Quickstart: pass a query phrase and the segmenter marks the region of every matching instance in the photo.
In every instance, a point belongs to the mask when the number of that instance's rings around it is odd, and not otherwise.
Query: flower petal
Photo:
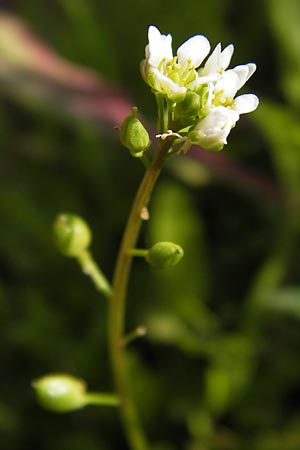
[[[168,61],[173,58],[172,47],[172,35],[161,35],[160,31],[154,26],[150,26],[148,30],[148,37],[149,43],[146,48],[146,58],[153,67],[157,67],[162,60],[164,59]]]
[[[220,74],[216,73],[212,73],[204,76],[198,76],[195,80],[190,83],[189,83],[187,87],[192,90],[196,89],[197,87],[207,83],[213,82],[217,81],[220,77]]]
[[[238,76],[239,77],[239,81],[237,89],[238,90],[241,88],[252,75],[255,71],[256,69],[256,65],[252,63],[248,63],[250,64],[236,66],[236,67],[232,69]]]
[[[184,99],[186,91],[186,87],[180,86],[168,77],[162,73],[156,68],[150,66],[146,76],[147,78],[147,83],[155,90],[162,93],[167,95],[171,99],[175,101],[180,101]]]
[[[215,86],[215,92],[216,94],[221,93],[223,98],[234,98],[235,95],[239,87],[238,87],[240,83],[239,75],[232,69],[225,71],[221,77],[217,82]]]
[[[200,35],[196,35],[189,39],[178,48],[177,52],[178,60],[179,64],[184,66],[189,65],[193,65],[196,69],[200,65],[205,57],[206,57],[210,50],[210,44],[208,40],[205,36]]]
[[[234,103],[233,109],[239,113],[240,114],[248,113],[254,111],[257,107],[259,103],[259,100],[257,96],[253,94],[245,94],[235,98]]]
[[[227,142],[227,138],[232,128],[239,118],[239,114],[235,111],[229,109],[222,106],[219,106],[211,110],[207,116],[202,119],[193,127],[188,136],[189,141],[193,144],[199,145],[208,150],[217,151],[221,150]]]
[[[201,74],[205,75],[209,73],[216,72],[223,72],[228,67],[235,47],[231,44],[226,47],[222,52],[220,42],[215,48],[213,52],[207,60]]]

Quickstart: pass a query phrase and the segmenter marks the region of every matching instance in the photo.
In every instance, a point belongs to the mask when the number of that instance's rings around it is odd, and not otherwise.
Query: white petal
[[[224,72],[224,73],[216,84],[215,87],[215,91],[216,93],[220,91],[222,91],[222,97],[225,98],[234,98],[235,95],[239,87],[238,87],[240,82],[238,74],[233,70],[228,70]]]
[[[197,68],[202,62],[205,57],[206,57],[210,50],[210,44],[208,40],[205,36],[197,35],[189,39],[178,48],[177,52],[178,60],[179,64],[184,66],[192,64]]]
[[[254,72],[256,68],[256,65],[254,64],[249,64],[245,65],[241,65],[237,66],[233,69],[232,69],[237,75],[239,79],[239,84],[238,82],[237,90],[239,90],[246,82]]]
[[[202,71],[201,70],[201,74],[205,74],[205,75],[212,72],[217,72],[218,70],[219,65],[218,63],[221,53],[221,45],[222,44],[218,43],[214,50],[207,60]]]
[[[215,48],[213,52],[206,62],[204,68],[202,72],[204,74],[215,72],[223,72],[228,67],[234,50],[234,46],[231,44],[226,47],[222,52],[221,49],[221,44],[219,43]]]
[[[215,151],[221,150],[223,146],[227,143],[227,138],[232,128],[240,117],[238,113],[222,106],[212,109],[207,116],[198,122],[188,135],[190,142],[202,146],[203,148]]]
[[[248,113],[254,111],[257,107],[259,103],[259,100],[257,96],[253,94],[245,94],[235,98],[234,103],[233,109],[239,113],[240,114]]]
[[[210,82],[214,82],[218,80],[220,78],[220,74],[216,73],[212,73],[205,76],[198,76],[195,80],[188,84],[188,88],[192,90],[197,88],[197,87]]]
[[[248,75],[246,81],[249,79],[256,70],[256,64],[252,63],[248,63],[247,66],[249,70]]]
[[[184,97],[186,92],[186,88],[179,85],[162,73],[157,69],[150,66],[147,75],[147,83],[155,90],[162,93],[167,95],[171,99],[178,101],[182,100]]]
[[[149,43],[146,48],[146,58],[153,67],[157,67],[162,60],[165,59],[168,61],[173,58],[172,47],[172,35],[161,35],[158,29],[154,26],[150,26],[148,30],[148,37]]]
[[[221,57],[221,69],[224,70],[229,66],[234,50],[234,48],[233,44],[229,44],[222,52]]]

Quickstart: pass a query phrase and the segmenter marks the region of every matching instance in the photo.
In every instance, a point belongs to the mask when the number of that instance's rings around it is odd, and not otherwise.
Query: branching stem
[[[127,365],[124,343],[125,335],[125,306],[128,281],[133,257],[129,250],[135,248],[142,222],[141,212],[147,208],[150,197],[167,155],[171,143],[168,139],[159,141],[153,159],[152,166],[147,170],[136,194],[124,233],[120,248],[113,279],[113,290],[109,305],[109,342],[112,365],[116,388],[120,401],[120,410],[124,428],[131,450],[150,450],[141,425],[134,401],[132,397],[130,378]]]

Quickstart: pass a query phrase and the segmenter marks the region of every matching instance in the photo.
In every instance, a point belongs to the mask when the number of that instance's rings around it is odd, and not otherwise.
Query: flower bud
[[[182,248],[178,245],[171,242],[159,242],[150,248],[145,258],[149,264],[158,269],[163,269],[177,265],[183,256],[184,253]]]
[[[84,381],[65,374],[54,374],[45,376],[34,381],[32,385],[35,390],[38,401],[42,407],[55,412],[62,413],[72,411],[84,407],[86,403],[86,386]]]
[[[174,121],[176,125],[176,129],[178,129],[191,125],[194,121],[199,112],[200,106],[200,96],[196,93],[192,91],[188,91],[185,98],[182,102],[177,103],[174,109]]]
[[[81,255],[83,251],[87,250],[90,244],[91,240],[91,232],[87,224],[83,219],[78,216],[70,214],[59,214],[55,220],[54,225],[54,238],[57,248],[65,255],[71,257],[77,257]]]
[[[138,118],[136,117],[137,109],[138,108],[134,107],[131,114],[125,118],[121,126],[120,131],[120,140],[123,145],[129,150],[132,156],[137,157],[141,157],[144,151],[148,149],[150,144],[150,140],[148,132]]]

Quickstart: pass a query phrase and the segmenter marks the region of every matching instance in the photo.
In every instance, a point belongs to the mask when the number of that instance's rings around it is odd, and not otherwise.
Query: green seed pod
[[[125,118],[121,126],[120,131],[120,140],[123,145],[129,150],[132,156],[137,157],[141,157],[145,151],[149,148],[150,144],[150,140],[148,132],[138,118],[136,117],[137,109],[138,108],[134,107],[131,114]]]
[[[40,378],[34,381],[32,385],[35,390],[38,401],[43,408],[59,413],[62,413],[72,411],[84,407],[86,403],[86,386],[84,381],[65,374],[52,374]]]
[[[171,242],[159,242],[150,248],[145,258],[149,264],[158,269],[163,269],[177,265],[183,256],[184,252],[182,248],[178,245]]]
[[[55,243],[58,249],[66,256],[73,257],[77,257],[81,255],[83,251],[87,250],[90,244],[91,240],[91,232],[87,224],[83,219],[78,216],[70,214],[59,214],[55,220],[53,228],[54,230],[54,237]]]

